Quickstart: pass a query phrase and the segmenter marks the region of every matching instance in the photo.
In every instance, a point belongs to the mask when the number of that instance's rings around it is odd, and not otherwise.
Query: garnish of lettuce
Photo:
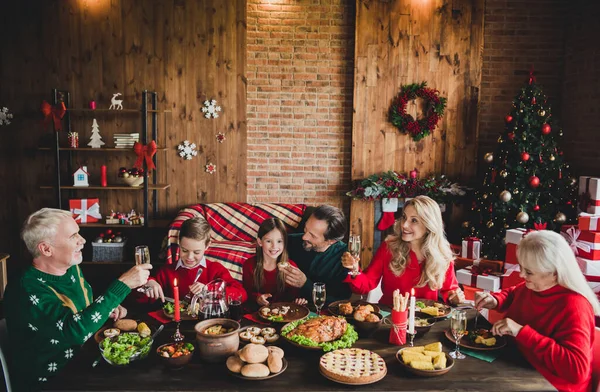
[[[298,326],[309,320],[308,318],[303,320],[298,320],[291,323],[281,330],[281,334],[288,339],[300,345],[311,347],[321,347],[325,353],[326,352],[344,348],[350,348],[358,339],[358,334],[355,330],[353,325],[349,324],[348,323],[346,331],[339,339],[329,342],[318,343],[306,337],[299,335],[295,335],[289,336],[289,333]]]
[[[421,301],[416,301],[415,305],[420,308],[422,309],[426,307],[425,303],[424,303]]]
[[[267,317],[268,320],[275,322],[279,322],[284,320],[283,316],[280,314],[276,315],[272,315]]]

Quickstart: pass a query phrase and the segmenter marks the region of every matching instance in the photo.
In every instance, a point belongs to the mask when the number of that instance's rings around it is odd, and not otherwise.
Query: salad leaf
[[[131,360],[134,360],[139,357],[145,357],[153,345],[151,337],[141,338],[139,334],[122,334],[113,339],[108,338],[103,340],[100,345],[102,351],[102,355],[112,363],[118,365],[125,365],[129,364]]]
[[[167,301],[163,306],[165,313],[170,315],[174,313],[174,303],[169,301]],[[180,301],[180,310],[181,312],[185,312],[187,308],[188,304],[185,302]]]
[[[339,339],[329,342],[318,343],[306,337],[299,335],[288,336],[289,333],[299,325],[304,323],[310,319],[308,317],[307,319],[294,321],[281,330],[281,335],[294,342],[304,346],[313,347],[322,347],[323,351],[326,352],[342,348],[350,348],[358,339],[358,334],[355,330],[353,325],[349,324],[348,323],[346,331]]]
[[[283,316],[280,314],[276,315],[272,315],[267,317],[268,320],[277,322],[279,321],[283,321]]]
[[[415,305],[420,308],[422,309],[426,307],[425,303],[421,301],[416,301]]]

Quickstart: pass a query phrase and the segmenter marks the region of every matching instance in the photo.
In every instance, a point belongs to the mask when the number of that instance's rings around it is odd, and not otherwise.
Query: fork
[[[192,284],[196,282],[203,271],[203,268],[199,267],[197,271],[196,275],[192,283]],[[191,292],[188,292],[184,298],[184,300],[186,300],[189,304],[189,302],[192,298],[192,296]]]

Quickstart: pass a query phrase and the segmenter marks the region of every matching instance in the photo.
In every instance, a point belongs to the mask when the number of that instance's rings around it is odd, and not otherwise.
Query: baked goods
[[[281,262],[277,264],[278,269],[285,269],[289,267],[290,265],[290,263],[286,261],[285,262]]]
[[[291,337],[295,335],[299,335],[307,338],[317,343],[328,342],[338,339],[345,333],[348,327],[347,322],[344,318],[328,316],[321,316],[319,317],[313,318],[299,325],[288,333],[287,336]]]
[[[263,345],[250,343],[243,348],[240,354],[240,359],[245,362],[253,364],[254,363],[261,363],[267,360],[269,353],[268,349]]]
[[[413,347],[408,347],[400,350],[400,356],[404,364],[418,370],[426,370],[430,371],[437,370],[441,370],[447,368],[447,359],[446,355],[442,350],[441,342],[435,342],[425,346]]]
[[[473,343],[489,347],[496,346],[497,340],[489,330],[483,329],[479,329],[469,333],[469,337]]]
[[[251,338],[255,336],[247,330],[239,333],[239,336],[242,341],[249,342]]]
[[[256,327],[248,327],[247,329],[239,333],[240,339],[245,342],[249,342],[257,344],[273,343],[277,341],[279,336],[276,332],[275,328],[269,327],[262,328]]]
[[[279,336],[278,334],[273,334],[271,335],[265,335],[264,338],[265,339],[267,343],[273,343],[278,340]]]
[[[352,304],[350,302],[346,302],[344,303],[340,303],[338,306],[338,308],[339,314],[344,315],[348,315],[352,314],[354,309],[353,308]]]
[[[241,370],[241,374],[246,377],[255,378],[260,377],[264,377],[269,376],[270,372],[269,368],[265,365],[261,363],[256,363],[252,364],[247,364],[243,366]]]
[[[363,349],[353,348],[347,348],[330,352],[323,355],[320,359],[320,370],[323,375],[332,380],[344,383],[348,383],[363,384],[377,381],[384,377],[387,372],[386,364],[382,357],[371,351]]]
[[[363,321],[372,322],[370,320],[374,320],[372,316],[368,321],[367,319],[369,315],[374,312],[374,309],[372,305],[368,304],[366,305],[358,305],[354,313],[354,319],[358,321],[365,322]],[[380,320],[379,319],[378,316],[376,322]]]
[[[279,347],[275,346],[269,346],[268,349],[269,353],[271,354],[280,356],[282,359],[284,355],[284,350]]]
[[[231,356],[227,359],[226,364],[227,368],[231,371],[235,373],[240,373],[243,366],[244,366],[244,362],[237,356]]]
[[[278,355],[269,355],[267,360],[267,364],[269,369],[271,373],[276,373],[280,372],[283,366],[283,362],[282,359],[283,358]]]
[[[284,352],[280,347],[271,346],[268,348],[262,345],[248,344],[235,355],[229,357],[226,362],[227,368],[234,373],[238,373],[247,378],[262,378],[274,374],[280,373],[284,368]]]
[[[120,334],[120,330],[116,328],[109,328],[105,330],[104,329],[103,333],[106,338],[112,338],[117,336]]]
[[[364,321],[367,322],[379,322],[380,320],[380,318],[375,314],[371,313],[366,316]]]
[[[259,335],[261,332],[261,328],[257,327],[250,327],[246,330],[253,335]]]
[[[130,319],[122,319],[115,321],[114,326],[114,327],[124,332],[129,332],[136,331],[137,325],[137,321]]]
[[[424,350],[438,352],[442,352],[442,346],[441,342],[434,342],[436,343],[431,343],[424,346]]]

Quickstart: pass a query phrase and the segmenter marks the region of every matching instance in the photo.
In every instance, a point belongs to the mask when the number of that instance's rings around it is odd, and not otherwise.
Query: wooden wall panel
[[[439,0],[357,0],[354,103],[352,158],[352,179],[357,180],[381,171],[394,170],[405,173],[416,167],[422,176],[434,173],[444,173],[459,180],[469,180],[475,175],[479,89],[481,81],[481,59],[482,55],[484,0],[457,0],[450,2]],[[404,84],[418,83],[425,80],[429,87],[437,89],[448,99],[446,113],[432,136],[416,143],[389,123],[387,114],[393,98]],[[372,257],[374,204],[370,202],[353,201],[351,207],[351,226],[362,228],[364,250],[361,258],[366,265]]]
[[[42,207],[55,205],[53,191],[39,191],[40,180],[48,181],[54,176],[52,154],[36,151],[43,139],[51,139],[51,132],[42,130],[39,107],[43,99],[50,101],[52,87],[70,90],[74,107],[85,108],[90,100],[95,99],[99,108],[107,108],[113,93],[123,92],[125,108],[139,108],[142,90],[159,92],[159,107],[173,112],[159,116],[159,145],[169,150],[158,154],[158,181],[171,183],[170,190],[158,192],[159,217],[171,219],[181,207],[199,202],[246,201],[246,85],[245,80],[246,0],[181,0],[171,1],[149,0],[33,0],[10,2],[4,5],[0,21],[0,33],[7,38],[0,57],[0,106],[8,106],[16,118],[9,127],[1,127],[0,177],[6,185],[0,193],[0,249],[13,254],[19,251],[18,227],[28,214]],[[111,146],[113,132],[139,132],[141,121],[138,115],[104,113],[96,115],[104,142]],[[109,165],[109,183],[115,176],[119,166],[133,167],[134,154],[90,154],[78,154],[76,160],[87,164],[91,173],[97,177],[101,163]],[[142,206],[141,192],[88,192],[78,191],[77,197],[100,196],[102,212]],[[189,140],[199,145],[199,155],[191,161],[184,161],[176,154],[176,146],[184,140]],[[73,130],[80,131],[80,146],[90,141],[92,115],[73,121]],[[207,120],[201,111],[204,100],[214,98],[223,109],[218,119]],[[210,175],[204,171],[204,165],[210,161],[217,164],[217,173]],[[221,144],[215,139],[218,132],[226,133],[226,141]]]

